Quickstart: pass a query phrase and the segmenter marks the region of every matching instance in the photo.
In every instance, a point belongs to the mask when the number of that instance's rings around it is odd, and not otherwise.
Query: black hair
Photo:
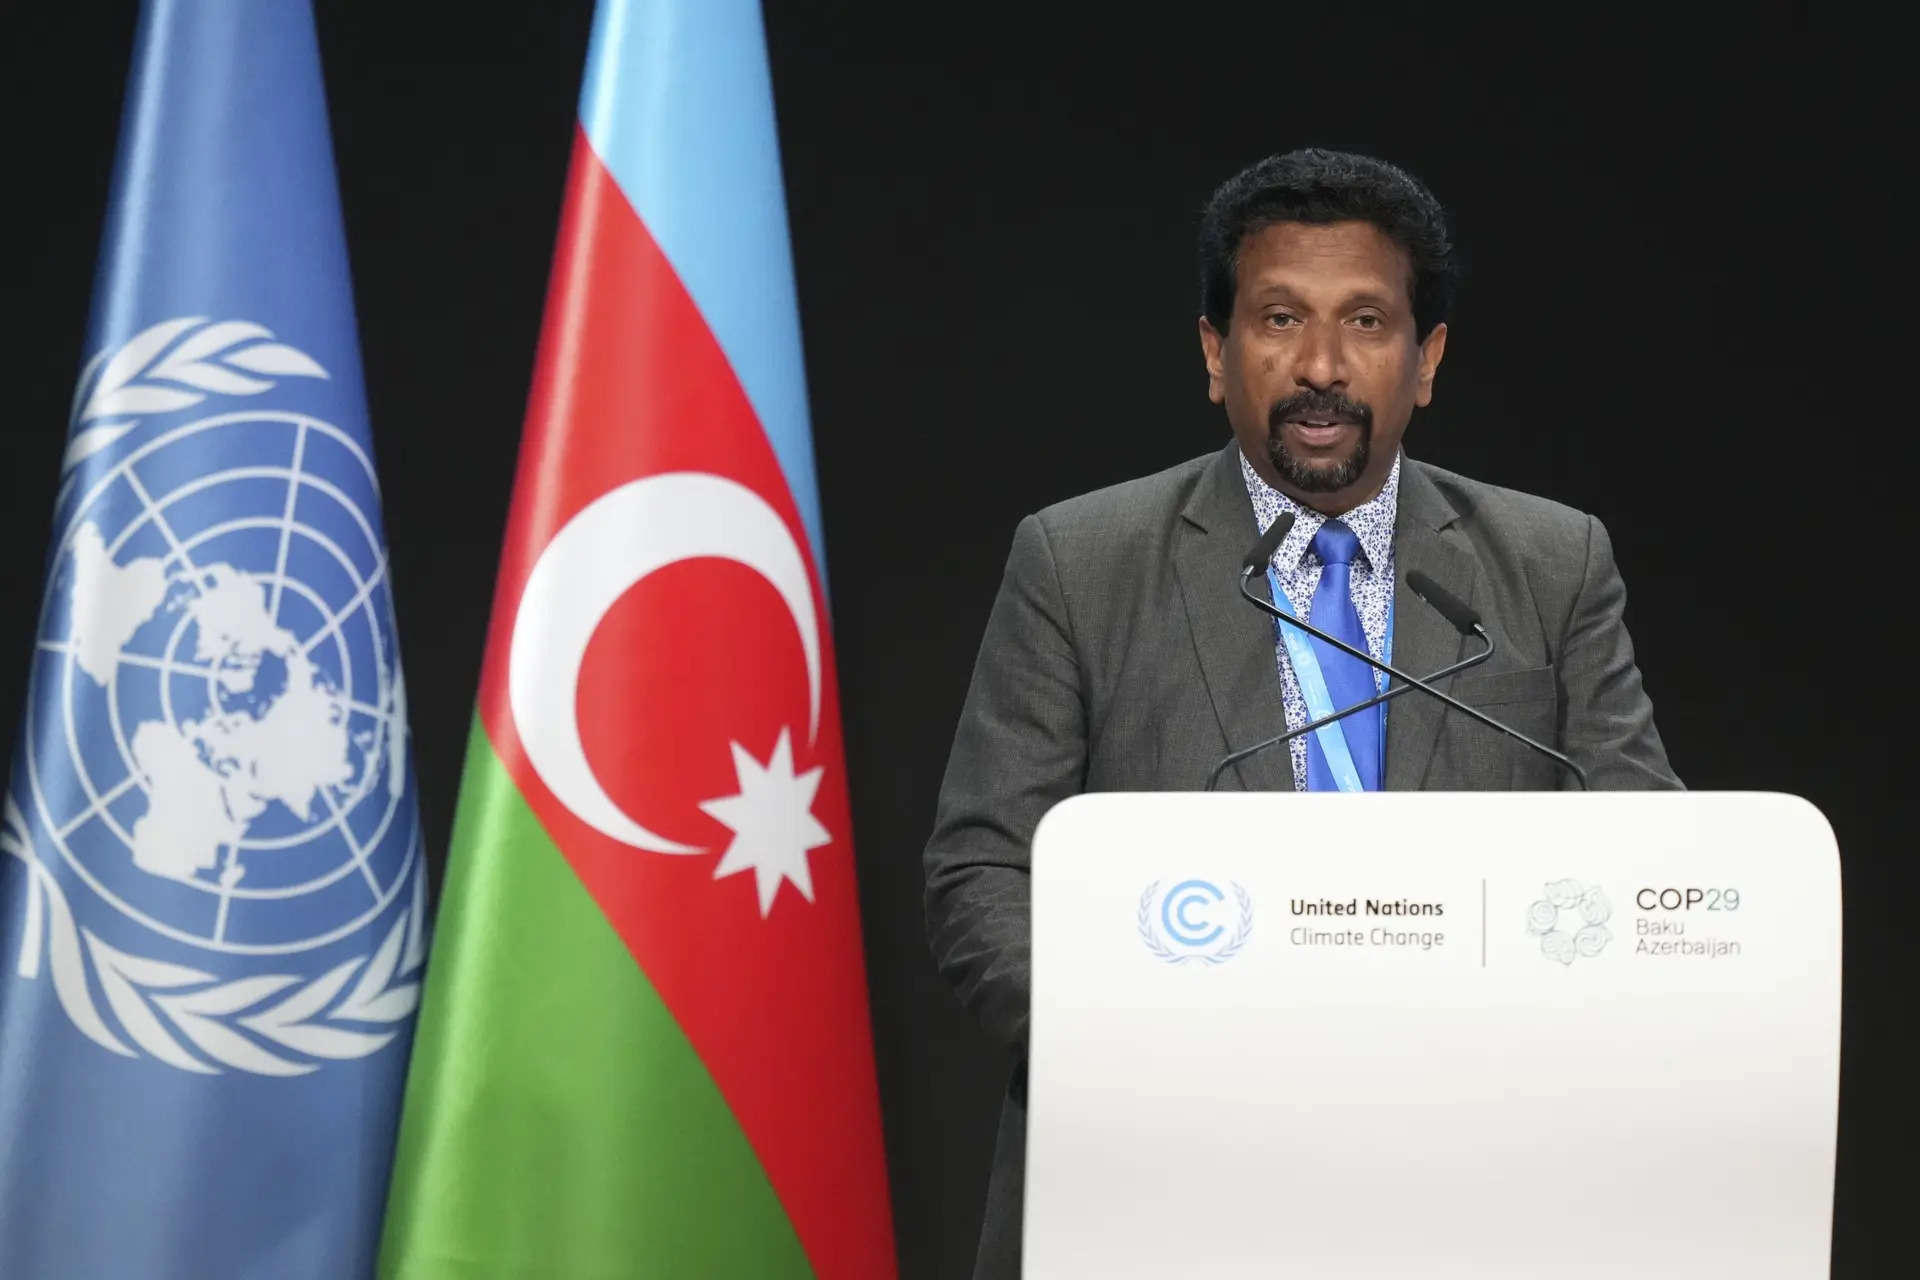
[[[1446,213],[1432,193],[1412,175],[1394,165],[1369,156],[1317,148],[1304,148],[1268,157],[1244,169],[1215,190],[1202,215],[1198,243],[1202,313],[1219,333],[1226,333],[1234,304],[1238,254],[1248,236],[1271,224],[1290,221],[1316,224],[1361,220],[1376,226],[1408,254],[1412,265],[1411,295],[1417,339],[1422,340],[1448,316],[1460,274]]]

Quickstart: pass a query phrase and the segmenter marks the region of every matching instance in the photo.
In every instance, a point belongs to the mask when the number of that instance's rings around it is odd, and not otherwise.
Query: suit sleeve
[[[1019,526],[977,658],[941,790],[933,834],[925,852],[927,926],[934,960],[963,1003],[995,1038],[1018,1049],[1026,1044],[1030,990],[1030,842],[1037,823],[1053,804],[1082,790],[1087,771],[1087,720],[1080,668],[1052,549],[1040,519],[1029,515]]]
[[[1654,722],[1651,701],[1644,688],[1624,621],[1626,594],[1606,530],[1598,520],[1588,516],[1587,554],[1581,588],[1571,611],[1561,646],[1562,697],[1561,716],[1563,750],[1585,768],[1595,790],[1658,790],[1682,787],[1672,770]],[[1578,786],[1570,777],[1564,786]]]

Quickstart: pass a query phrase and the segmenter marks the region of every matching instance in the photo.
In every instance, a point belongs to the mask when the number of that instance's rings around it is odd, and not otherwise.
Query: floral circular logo
[[[1539,937],[1542,955],[1563,965],[1571,965],[1577,957],[1596,957],[1613,937],[1606,924],[1612,913],[1611,904],[1598,886],[1585,886],[1576,879],[1562,879],[1545,885],[1543,897],[1529,905],[1527,927],[1530,934]]]

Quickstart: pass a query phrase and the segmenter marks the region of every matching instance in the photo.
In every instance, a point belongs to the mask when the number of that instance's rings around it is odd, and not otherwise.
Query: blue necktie
[[[1340,520],[1326,520],[1310,545],[1324,566],[1310,606],[1310,623],[1361,651],[1369,650],[1366,636],[1351,596],[1351,564],[1359,548],[1357,535]],[[1311,640],[1335,709],[1353,705],[1378,694],[1372,667],[1317,640]],[[1338,721],[1365,790],[1380,790],[1383,707],[1377,706]],[[1319,744],[1317,733],[1308,738],[1308,791],[1339,790]]]

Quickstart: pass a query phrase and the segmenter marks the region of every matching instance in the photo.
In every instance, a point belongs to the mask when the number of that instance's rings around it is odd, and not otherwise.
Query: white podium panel
[[[1045,817],[1033,845],[1033,972],[1025,1252],[1029,1280],[1057,1277],[1575,1278],[1808,1278],[1828,1274],[1839,1046],[1840,892],[1837,854],[1828,824],[1807,802],[1777,794],[1106,794],[1069,799]]]

